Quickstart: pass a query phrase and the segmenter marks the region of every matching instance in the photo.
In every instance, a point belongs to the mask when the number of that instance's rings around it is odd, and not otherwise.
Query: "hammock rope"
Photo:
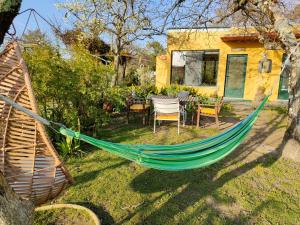
[[[141,165],[152,168],[162,170],[170,170],[168,171],[194,169],[204,167],[212,164],[222,159],[236,149],[245,138],[250,131],[260,112],[262,110],[270,95],[266,96],[257,108],[251,114],[231,128],[224,132],[216,136],[194,142],[172,145],[161,145],[139,144],[135,145],[127,144],[114,143],[94,138],[74,131],[61,124],[50,121],[34,113],[4,96],[0,95],[0,99],[4,101],[19,110],[25,113],[32,118],[48,126],[53,128],[54,125],[59,127],[59,131],[62,135],[80,140],[126,159],[133,161]]]

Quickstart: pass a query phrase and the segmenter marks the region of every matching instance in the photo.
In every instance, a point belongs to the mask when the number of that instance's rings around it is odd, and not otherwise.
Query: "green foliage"
[[[188,91],[190,95],[191,96],[198,97],[200,100],[207,101],[208,97],[207,95],[199,94],[195,88],[191,87],[184,86],[174,84],[176,85],[172,85],[165,87],[164,87],[160,90],[160,94],[165,95],[173,96],[177,96],[179,92],[184,91]]]
[[[51,45],[47,40],[42,40],[40,44],[24,50],[23,55],[28,66],[41,115],[51,120],[62,123],[71,128],[77,130],[81,127],[83,131],[95,133],[101,126],[107,123],[108,117],[107,113],[102,109],[103,99],[109,86],[113,72],[112,66],[102,64],[82,46],[73,46],[68,53],[61,53],[57,47]],[[73,141],[67,140],[62,140],[56,133],[51,133],[55,143],[59,143],[58,145],[62,155],[78,155],[79,145]],[[43,36],[39,35],[38,39],[43,39]]]
[[[134,92],[137,97],[145,100],[148,99],[146,98],[152,95],[157,95],[159,93],[156,87],[154,86],[156,85],[145,85],[141,86],[132,86],[131,88],[131,92]]]
[[[146,47],[149,52],[150,60],[151,58],[150,67],[153,70],[157,69],[156,68],[156,58],[159,54],[160,55],[164,54],[166,50],[165,49],[160,42],[156,41],[151,41],[153,42],[147,42]]]
[[[125,109],[126,105],[126,99],[130,92],[129,88],[127,87],[113,86],[115,87],[110,87],[105,94],[104,98],[106,103],[110,103],[112,105],[114,113],[115,112],[120,112]]]
[[[74,139],[70,137],[66,137],[65,139],[57,143],[58,148],[59,146],[61,156],[66,159],[68,157],[78,156],[82,156],[84,152],[80,149],[80,142],[78,139]]]
[[[203,94],[198,93],[196,89],[192,87],[185,86],[179,85],[173,84],[175,85],[172,85],[165,87],[162,88],[159,93],[161,95],[166,95],[175,97],[179,95],[177,94],[182,91],[188,91],[190,95],[190,96],[197,97],[199,102],[202,104],[211,104],[215,102],[220,100],[220,97],[214,95],[210,96]],[[198,107],[197,104],[189,103],[186,106],[186,110],[189,112],[195,111],[197,108]],[[231,105],[226,106],[228,109],[228,111],[231,111]]]
[[[161,88],[160,93],[162,95],[176,96],[180,90],[180,87],[177,85],[172,85],[170,86],[169,86]]]
[[[136,85],[149,86],[155,83],[155,79],[154,72],[153,68],[149,65],[143,66],[139,66],[135,64],[130,64],[127,69],[127,72],[125,77],[124,84],[126,84],[128,86]]]
[[[159,41],[153,41],[151,42],[147,42],[146,46],[150,51],[151,49],[151,53],[155,56],[162,54],[166,51],[165,49]]]
[[[224,103],[222,107],[222,111],[226,111],[230,112],[233,111],[233,107],[231,103]]]
[[[153,84],[154,83],[155,83],[154,77],[154,73],[149,67],[143,66],[138,68],[137,68],[136,72],[139,78],[139,84],[143,86],[148,86]]]
[[[127,69],[126,77],[125,78],[124,82],[127,86],[138,85],[139,83],[139,75],[136,71],[138,67],[134,64],[130,64]]]

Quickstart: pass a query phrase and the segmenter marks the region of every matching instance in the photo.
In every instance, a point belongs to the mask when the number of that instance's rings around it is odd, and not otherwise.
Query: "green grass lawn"
[[[250,137],[234,153],[217,163],[207,168],[180,172],[168,172],[145,168],[101,150],[92,149],[88,145],[86,149],[88,153],[82,158],[68,160],[67,165],[76,182],[63,193],[57,202],[74,203],[86,206],[94,211],[102,221],[102,224],[149,224],[153,225],[200,224],[300,224],[300,167],[299,163],[283,159],[280,153],[269,152],[259,155],[253,154],[257,149],[257,145],[262,142],[264,137],[262,133],[270,134],[281,129],[283,121],[275,111],[263,112],[264,121],[259,122],[267,125],[255,127]],[[165,124],[161,126],[156,134],[152,134],[152,127],[133,124],[104,130],[100,135],[103,139],[125,143],[146,143],[169,144],[185,142],[216,135],[219,131],[213,128],[197,129],[188,126],[181,129],[181,135],[177,136],[177,127],[173,124]],[[54,212],[51,216],[37,215],[36,224],[55,224],[52,219],[59,216],[59,212]]]

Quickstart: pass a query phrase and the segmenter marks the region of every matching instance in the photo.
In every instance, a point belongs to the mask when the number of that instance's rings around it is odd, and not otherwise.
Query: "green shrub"
[[[72,138],[70,137],[66,137],[66,138],[55,144],[58,146],[58,147],[60,151],[60,155],[65,159],[68,157],[78,156],[82,156],[84,152],[80,149],[80,141],[77,139]]]
[[[181,90],[181,86],[177,85],[169,85],[171,86],[167,86],[162,88],[161,89],[159,94],[164,95],[173,96],[177,96],[178,94]]]
[[[156,87],[154,86],[156,85],[151,84],[149,85],[133,86],[131,86],[131,92],[134,92],[137,97],[145,100],[148,99],[146,98],[152,95],[157,95],[158,93],[158,91]]]
[[[112,87],[108,88],[104,96],[104,101],[105,103],[109,103],[112,105],[114,113],[115,112],[119,112],[123,111],[126,107],[126,99],[130,92],[130,88],[129,88],[125,86],[114,86],[116,87]]]
[[[103,99],[110,85],[113,72],[112,66],[103,64],[86,50],[80,46],[73,46],[67,54],[63,54],[54,46],[45,41],[43,44],[26,50],[23,53],[26,62],[31,76],[33,87],[40,111],[41,115],[53,121],[65,124],[66,126],[79,131],[81,130],[95,134],[100,127],[106,124],[109,118],[108,113],[102,109]],[[56,135],[55,132],[50,132],[53,142],[56,143],[62,155],[76,155],[79,148],[73,141],[64,140],[60,135]]]
[[[204,96],[200,94],[199,95],[196,89],[192,87],[177,85],[169,85],[171,86],[167,86],[162,88],[161,87],[160,94],[163,95],[177,96],[179,92],[184,91],[188,91],[191,97],[192,96]]]
[[[233,107],[231,103],[224,103],[223,107],[222,105],[222,110],[224,111],[228,111],[229,112],[233,111]]]

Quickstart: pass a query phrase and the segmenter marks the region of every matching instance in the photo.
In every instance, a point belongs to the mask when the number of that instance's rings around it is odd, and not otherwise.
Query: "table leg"
[[[199,128],[200,120],[200,111],[198,108],[197,113],[197,128]]]

